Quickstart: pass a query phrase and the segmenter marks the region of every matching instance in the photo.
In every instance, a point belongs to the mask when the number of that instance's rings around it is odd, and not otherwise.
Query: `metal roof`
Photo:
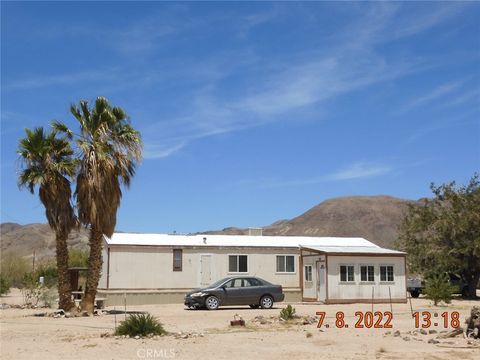
[[[379,247],[377,246],[350,246],[346,247],[342,246],[308,246],[301,244],[300,247],[307,250],[312,250],[324,253],[351,253],[372,254],[376,254],[395,255],[399,254],[403,255],[407,253],[399,251]]]
[[[258,236],[236,235],[205,235],[201,234],[193,235],[149,234],[127,233],[114,233],[111,238],[104,237],[108,245],[128,245],[132,246],[136,245],[157,246],[194,246],[201,247],[214,246],[237,247],[282,247],[299,248],[299,246],[336,247],[340,249],[346,248],[352,248],[367,247],[370,249],[382,249],[364,238],[330,237],[281,236]]]

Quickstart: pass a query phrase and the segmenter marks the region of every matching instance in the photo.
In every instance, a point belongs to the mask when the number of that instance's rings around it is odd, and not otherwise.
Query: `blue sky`
[[[118,230],[145,232],[192,232],[234,226],[260,226],[298,215],[322,201],[337,196],[382,194],[411,199],[430,196],[429,184],[454,180],[464,184],[480,167],[480,4],[472,2],[374,3],[325,2],[319,3],[256,3],[58,2],[1,2],[1,222],[13,221],[22,223],[45,222],[44,210],[37,197],[18,189],[16,181],[19,164],[15,150],[25,127],[46,126],[54,118],[76,126],[68,110],[70,104],[102,95],[128,112],[134,126],[141,131],[145,145],[144,158],[130,189],[125,191],[118,217]]]

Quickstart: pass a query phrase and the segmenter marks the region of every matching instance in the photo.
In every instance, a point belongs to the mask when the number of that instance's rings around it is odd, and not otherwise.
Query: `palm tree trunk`
[[[59,304],[59,308],[65,311],[69,311],[76,307],[72,299],[72,290],[70,286],[70,279],[68,269],[68,250],[67,241],[68,235],[64,233],[58,232],[56,234],[56,258],[57,262],[58,282]]]
[[[89,266],[87,274],[87,278],[84,298],[82,299],[81,306],[82,311],[85,311],[90,314],[93,314],[94,310],[95,300],[99,279],[101,274],[102,260],[103,234],[92,226],[90,233],[90,237],[89,241],[90,247],[90,253],[88,262]]]

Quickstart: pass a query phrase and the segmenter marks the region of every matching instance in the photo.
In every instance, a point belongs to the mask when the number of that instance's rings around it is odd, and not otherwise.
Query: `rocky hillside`
[[[312,208],[303,214],[290,220],[281,220],[263,228],[263,235],[331,236],[350,237],[363,237],[383,247],[395,248],[395,241],[398,235],[398,229],[410,201],[387,196],[355,196],[353,197],[343,197],[327,200]],[[220,231],[212,231],[207,233],[223,234],[246,234],[248,229],[232,228],[227,228]]]
[[[32,256],[34,250],[37,259],[54,256],[55,252],[55,236],[47,224],[32,224],[22,225],[14,223],[3,223],[0,225],[1,243],[1,250],[2,254],[6,252],[13,252],[22,256]],[[78,232],[72,232],[69,237],[68,243],[71,248],[87,248],[88,238],[88,234],[84,228]]]

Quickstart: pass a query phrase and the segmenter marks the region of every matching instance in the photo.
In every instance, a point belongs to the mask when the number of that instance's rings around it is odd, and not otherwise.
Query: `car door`
[[[245,296],[246,296],[245,300],[245,304],[258,304],[260,298],[263,294],[264,290],[264,288],[260,281],[255,278],[246,278],[244,283],[245,289]]]
[[[224,285],[225,297],[225,305],[239,305],[243,303],[243,296],[244,298],[243,291],[244,291],[242,286],[243,282],[243,278],[236,278],[229,281]]]

